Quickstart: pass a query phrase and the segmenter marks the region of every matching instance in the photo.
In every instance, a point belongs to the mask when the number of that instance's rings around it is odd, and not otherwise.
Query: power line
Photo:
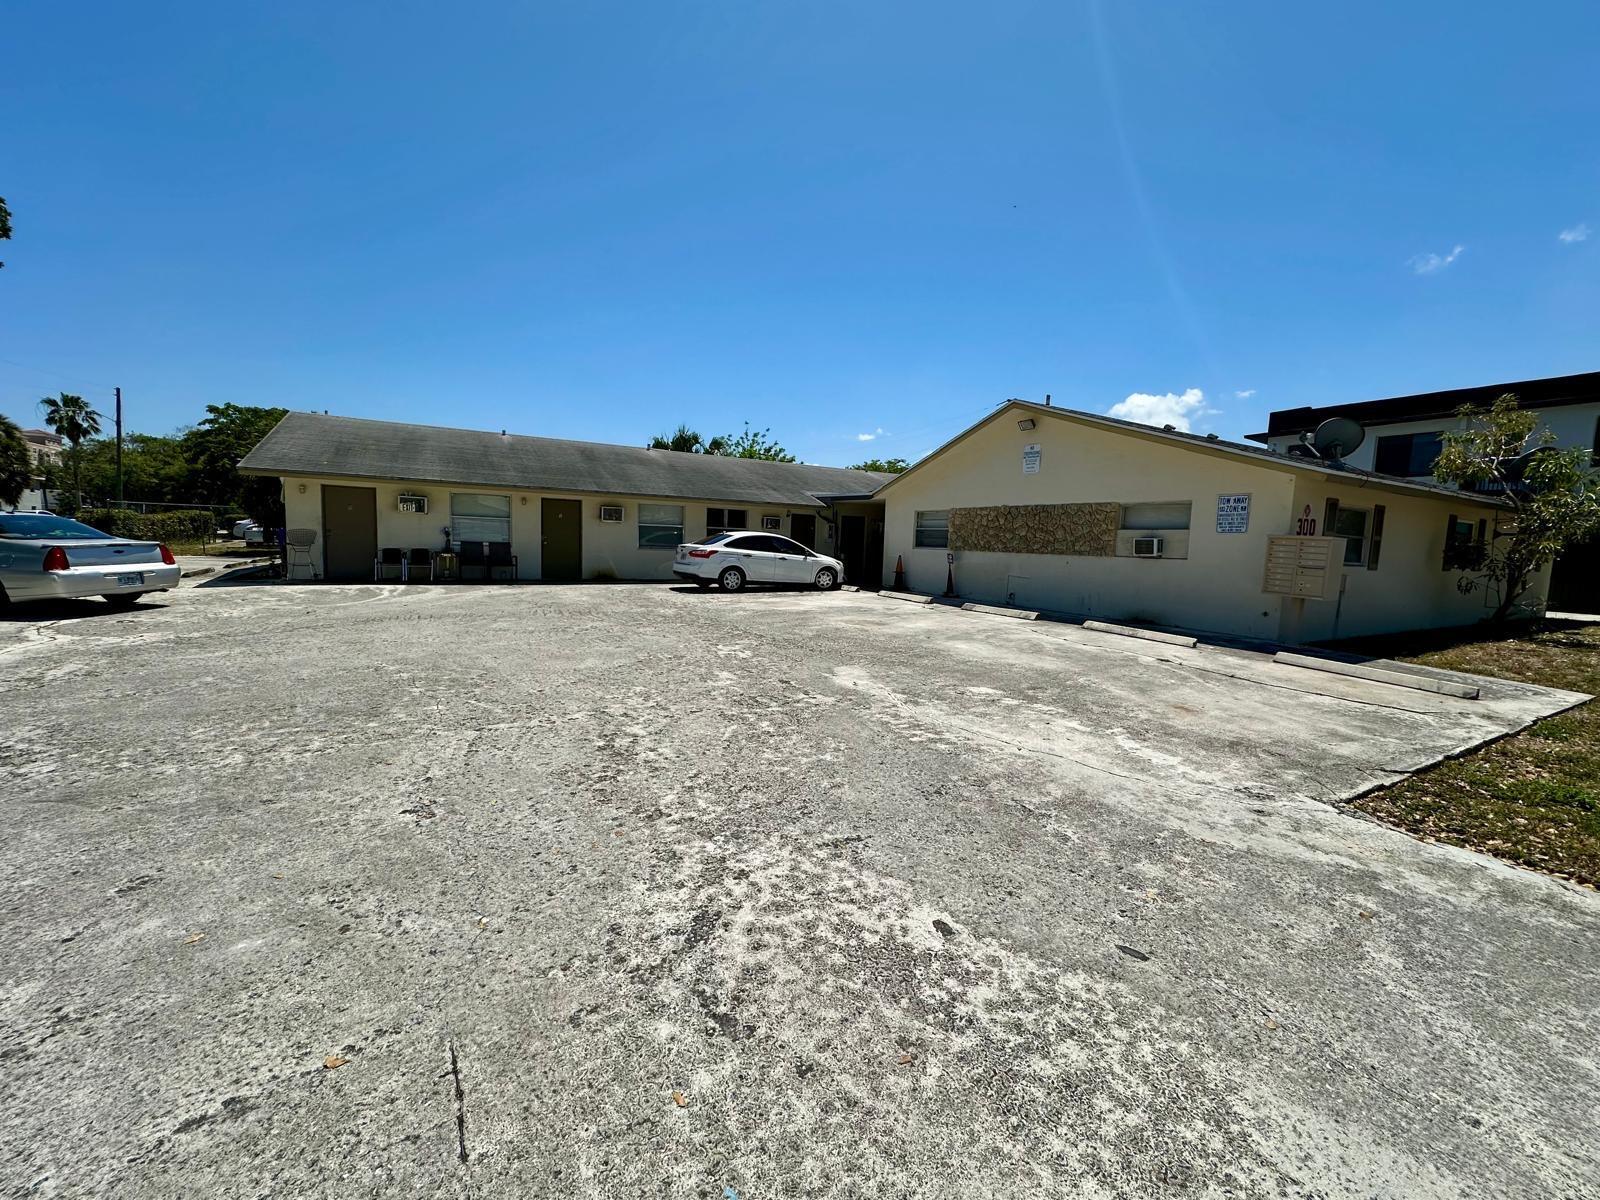
[[[96,381],[91,381],[81,377],[47,369],[35,367],[4,357],[0,357],[0,362],[27,371],[60,379],[73,384],[95,388],[110,389],[116,386]]]

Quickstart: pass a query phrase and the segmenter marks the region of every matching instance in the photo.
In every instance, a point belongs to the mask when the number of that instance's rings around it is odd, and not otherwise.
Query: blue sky
[[[0,249],[0,411],[33,426],[38,396],[66,389],[106,406],[120,383],[131,429],[164,433],[227,401],[636,444],[683,419],[706,434],[762,425],[809,462],[924,453],[1010,395],[1168,419],[1232,437],[1263,427],[1267,410],[1600,368],[1600,5],[1423,3],[872,2],[275,3],[27,4],[9,7],[0,55],[0,189],[14,212],[15,238]]]

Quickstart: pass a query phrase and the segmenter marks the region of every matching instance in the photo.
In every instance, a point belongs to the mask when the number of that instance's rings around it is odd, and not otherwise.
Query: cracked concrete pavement
[[[1599,1084],[1600,896],[1480,856],[1415,840],[1334,807],[1337,800],[1574,702],[1572,695],[1496,682],[1470,702],[1282,667],[1240,650],[1177,647],[851,594],[706,594],[659,587],[225,586],[180,589],[123,615],[90,603],[0,618],[0,783],[11,825],[0,859],[0,1039],[8,1101],[0,1120],[6,1194],[52,1196],[786,1196],[1183,1195],[1579,1197],[1600,1189],[1593,1100]]]

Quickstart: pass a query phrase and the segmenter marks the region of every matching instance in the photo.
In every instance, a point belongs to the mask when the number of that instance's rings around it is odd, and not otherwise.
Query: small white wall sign
[[[1216,532],[1220,534],[1243,533],[1248,532],[1250,494],[1219,494],[1217,499]]]
[[[1040,443],[1024,445],[1022,458],[1023,474],[1030,475],[1039,473],[1042,455],[1042,448]]]

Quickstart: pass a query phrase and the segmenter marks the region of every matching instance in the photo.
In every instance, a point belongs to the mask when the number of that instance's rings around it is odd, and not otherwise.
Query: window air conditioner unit
[[[429,512],[428,497],[424,495],[400,494],[398,498],[398,511],[405,513],[412,513],[425,514]]]
[[[600,521],[606,523],[621,523],[624,519],[624,506],[615,506],[601,505],[600,510]]]
[[[777,516],[763,516],[761,519],[761,529],[769,531],[777,531],[781,530],[781,518]]]
[[[1133,540],[1133,553],[1135,557],[1154,558],[1159,558],[1163,556],[1164,546],[1164,537],[1138,537]]]

